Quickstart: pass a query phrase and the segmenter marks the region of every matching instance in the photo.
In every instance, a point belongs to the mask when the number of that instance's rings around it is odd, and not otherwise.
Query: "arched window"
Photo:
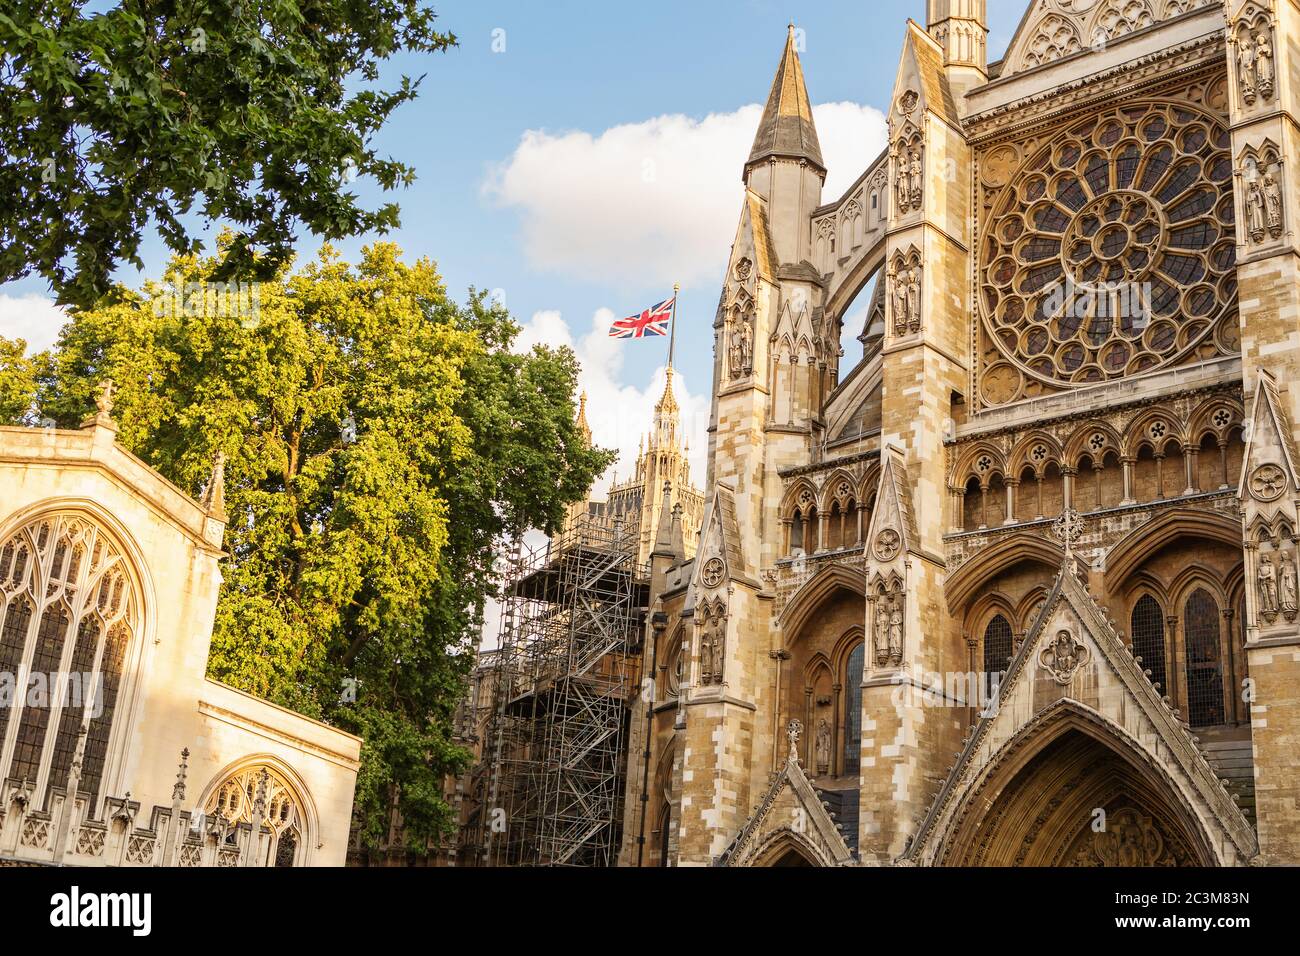
[[[845,775],[856,775],[860,769],[862,681],[864,666],[864,643],[859,643],[853,648],[847,659],[844,687],[844,742],[843,765]]]
[[[1161,694],[1169,693],[1166,677],[1166,667],[1164,629],[1164,616],[1160,606],[1151,595],[1145,594],[1134,605],[1131,615],[1131,630],[1134,654],[1142,658],[1141,667],[1151,671],[1151,681],[1159,685]]]
[[[42,805],[48,786],[65,787],[82,732],[86,734],[79,789],[91,794],[94,813],[100,793],[126,653],[137,625],[138,609],[121,553],[96,524],[79,515],[62,514],[40,518],[10,536],[0,547],[0,672],[16,676],[26,662],[28,682],[15,692],[13,706],[0,709],[0,778],[24,779],[35,788],[35,804]]]
[[[983,658],[985,677],[985,690],[987,697],[991,699],[1006,672],[1009,660],[1013,653],[1012,631],[1008,621],[1000,612],[986,626],[983,642]]]
[[[299,859],[306,819],[299,799],[294,789],[283,776],[265,766],[247,768],[231,776],[211,793],[206,803],[205,814],[218,817],[230,828],[228,842],[234,843],[236,826],[243,822],[253,823],[260,818],[264,826],[270,829],[272,836],[266,863],[278,867],[289,867],[302,863]]]
[[[1186,656],[1188,717],[1191,727],[1201,727],[1225,723],[1224,712],[1222,669],[1220,655],[1220,617],[1218,604],[1206,590],[1199,588],[1190,595],[1185,605],[1184,620]]]

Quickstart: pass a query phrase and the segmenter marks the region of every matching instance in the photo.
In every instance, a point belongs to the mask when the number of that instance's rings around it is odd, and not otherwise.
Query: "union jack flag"
[[[663,336],[668,334],[675,298],[674,296],[649,308],[638,315],[614,321],[609,329],[609,337],[624,339],[651,336]]]

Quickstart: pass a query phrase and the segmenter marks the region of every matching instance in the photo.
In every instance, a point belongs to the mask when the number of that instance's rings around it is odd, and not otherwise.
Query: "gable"
[[[770,863],[786,849],[794,849],[813,865],[824,866],[854,865],[855,861],[844,839],[802,768],[797,755],[798,737],[802,730],[801,722],[793,720],[787,730],[789,749],[786,762],[769,787],[763,799],[737,835],[715,862],[716,867],[745,867]]]
[[[1216,4],[1217,0],[1034,0],[1027,9],[1002,61],[1001,77],[1030,70],[1086,51],[1103,49],[1107,44],[1139,31],[1198,9]]]
[[[1111,740],[1117,753],[1130,754],[1154,769],[1190,809],[1220,865],[1243,863],[1259,852],[1254,831],[1233,802],[1189,732],[1151,684],[1140,663],[1073,572],[1061,572],[1032,629],[1014,657],[996,697],[973,728],[906,855],[913,862],[927,865],[942,862],[945,849],[966,814],[973,812],[970,795],[979,793],[1008,754],[1068,712],[1098,727],[1098,736]]]

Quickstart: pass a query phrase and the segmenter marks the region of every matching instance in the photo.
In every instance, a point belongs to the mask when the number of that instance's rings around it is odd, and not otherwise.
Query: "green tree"
[[[386,190],[413,182],[412,168],[376,153],[371,140],[397,106],[416,97],[419,81],[403,76],[388,90],[378,84],[380,64],[397,53],[442,51],[455,43],[455,36],[434,30],[435,13],[419,0],[121,0],[104,12],[87,11],[88,0],[29,0],[0,6],[0,196],[0,283],[36,272],[50,281],[60,301],[90,306],[111,289],[110,274],[121,260],[141,266],[138,249],[145,226],[152,222],[170,249],[188,254],[202,251],[191,231],[196,220],[221,221],[238,229],[218,270],[224,278],[256,270],[266,279],[290,258],[299,227],[333,239],[397,226],[397,205],[363,209],[347,183],[368,176]]]
[[[415,844],[446,827],[443,775],[463,768],[469,755],[451,741],[453,713],[466,682],[486,597],[493,593],[493,557],[504,539],[531,527],[552,531],[614,456],[587,445],[574,423],[575,357],[569,349],[512,350],[518,328],[501,308],[474,292],[463,307],[451,301],[431,261],[404,264],[395,245],[375,244],[353,268],[328,249],[304,268],[257,287],[256,297],[177,309],[170,288],[149,284],[99,309],[75,312],[51,355],[37,360],[35,372],[14,361],[0,363],[0,396],[29,394],[35,373],[40,413],[75,428],[91,407],[97,382],[113,378],[118,440],[183,488],[199,491],[219,450],[226,455],[227,552],[210,662],[211,676],[360,734],[365,742],[356,806],[368,846],[383,842],[394,798]],[[203,282],[213,274],[217,260],[175,257],[165,279],[170,283]]]
[[[49,372],[49,359],[47,355],[28,356],[26,343],[23,339],[10,340],[0,336],[0,390],[0,423],[34,424],[36,409],[42,384]]]

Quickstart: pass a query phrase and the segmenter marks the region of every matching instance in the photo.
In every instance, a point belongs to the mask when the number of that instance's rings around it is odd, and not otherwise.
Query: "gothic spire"
[[[587,394],[585,390],[580,394],[579,405],[579,409],[577,414],[576,423],[577,429],[589,446],[592,441],[592,433],[588,422],[586,413],[587,399]]]
[[[796,47],[796,30],[791,22],[783,55],[777,70],[747,164],[749,166],[772,157],[781,157],[805,160],[819,169],[825,170],[803,74]]]

